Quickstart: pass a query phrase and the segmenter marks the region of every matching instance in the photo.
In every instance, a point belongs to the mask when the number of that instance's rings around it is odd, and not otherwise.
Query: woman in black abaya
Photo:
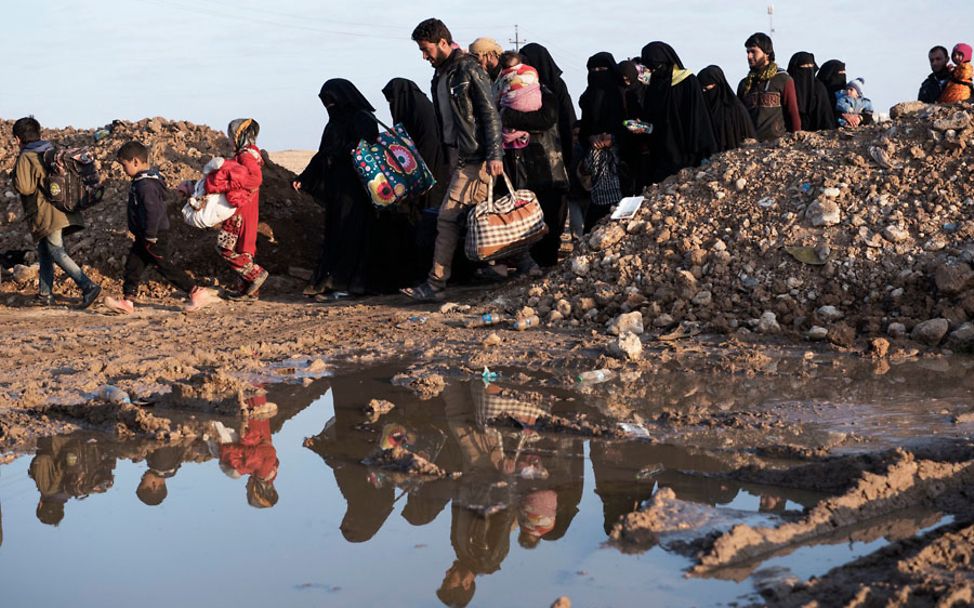
[[[436,225],[439,209],[451,176],[451,169],[442,145],[442,140],[432,103],[413,81],[401,78],[392,78],[381,91],[389,103],[393,122],[402,124],[414,142],[419,153],[436,180],[436,185],[425,195],[414,201],[409,201],[408,219],[411,225],[406,229],[413,235],[407,247],[413,251],[409,264],[413,282],[424,279],[431,265],[436,236]]]
[[[353,84],[346,79],[330,79],[322,86],[319,96],[329,115],[329,120],[322,135],[319,149],[306,168],[295,180],[294,187],[313,196],[325,209],[325,233],[321,256],[311,281],[304,293],[309,296],[331,292],[337,295],[350,294],[363,295],[370,290],[369,263],[369,248],[376,219],[376,212],[354,168],[352,152],[360,140],[374,141],[378,134],[377,126],[370,114],[374,109]]]
[[[718,148],[700,83],[690,71],[685,69],[680,59],[673,49],[666,43],[655,41],[642,48],[641,57],[644,66],[651,71],[652,76],[645,98],[642,119],[654,125],[650,146],[651,163],[650,183],[657,183],[686,167],[698,166],[701,161],[715,153]]]
[[[609,213],[622,197],[619,172],[620,164],[619,145],[624,132],[625,104],[622,88],[623,81],[614,57],[609,52],[600,52],[589,58],[586,66],[588,70],[588,86],[580,98],[581,118],[579,125],[579,139],[586,154],[584,162],[592,180],[591,201],[585,218],[585,232],[589,232],[599,220]]]
[[[798,52],[793,55],[789,63],[787,71],[794,81],[803,131],[816,131],[830,129],[835,129],[837,125],[833,111],[835,103],[834,97],[830,99],[828,90],[823,82],[815,77],[815,73],[818,67],[813,54],[806,52]]]
[[[703,96],[709,111],[714,135],[720,152],[739,147],[746,138],[756,139],[755,128],[747,110],[728,83],[722,69],[715,65],[710,65],[699,72],[698,79],[703,91]]]

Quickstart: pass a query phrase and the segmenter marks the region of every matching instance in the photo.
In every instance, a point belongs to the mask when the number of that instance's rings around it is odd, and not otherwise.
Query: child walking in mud
[[[234,119],[229,125],[227,132],[235,157],[228,160],[217,170],[206,176],[206,194],[225,194],[229,204],[236,208],[236,213],[222,223],[217,240],[217,250],[242,281],[240,290],[228,296],[233,300],[255,300],[259,295],[259,290],[269,276],[269,272],[255,262],[257,229],[259,220],[259,189],[262,183],[262,170],[263,160],[256,142],[260,125],[252,118]]]
[[[150,166],[148,150],[142,143],[133,140],[121,145],[116,154],[116,159],[132,182],[130,186],[127,206],[128,228],[135,238],[125,264],[122,300],[106,296],[103,303],[107,308],[122,315],[134,313],[134,304],[141,279],[148,268],[155,268],[169,283],[188,294],[190,300],[185,309],[189,313],[220,301],[214,290],[196,285],[186,271],[176,267],[170,259],[168,234],[169,226],[166,201],[168,190],[159,170]]]

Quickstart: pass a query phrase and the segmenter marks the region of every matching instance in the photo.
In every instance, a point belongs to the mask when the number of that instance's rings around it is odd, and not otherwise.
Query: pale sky
[[[389,114],[380,90],[391,77],[409,77],[427,91],[432,72],[409,37],[415,24],[431,15],[443,19],[462,45],[479,36],[492,36],[507,47],[518,23],[521,37],[548,46],[576,100],[585,88],[585,59],[598,51],[611,51],[618,60],[637,55],[644,44],[654,40],[669,41],[692,71],[715,62],[723,68],[733,87],[747,72],[743,42],[754,31],[769,31],[767,0],[550,1],[500,2],[495,9],[486,2],[283,0],[34,0],[2,0],[0,117],[8,120],[32,113],[46,126],[98,127],[116,118],[133,119],[156,115],[208,124],[222,130],[232,117],[252,116],[262,124],[260,146],[273,150],[289,148],[315,149],[327,117],[316,95],[327,78],[344,77],[354,82],[385,117]],[[885,0],[877,3],[785,0],[775,3],[774,40],[778,63],[784,68],[794,51],[813,51],[819,64],[834,57],[846,61],[849,78],[864,76],[866,93],[880,112],[899,101],[913,99],[928,70],[927,50],[937,44],[974,43],[974,1]]]

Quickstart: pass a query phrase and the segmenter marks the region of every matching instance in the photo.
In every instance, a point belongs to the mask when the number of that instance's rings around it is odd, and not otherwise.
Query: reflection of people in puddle
[[[483,407],[471,407],[470,390],[482,390],[475,386],[468,390],[466,386],[450,384],[444,391],[445,411],[450,432],[459,448],[462,476],[458,482],[452,507],[451,540],[457,558],[446,573],[436,596],[447,606],[466,606],[473,598],[476,587],[475,576],[496,572],[508,554],[515,513],[510,506],[510,484],[502,483],[505,473],[514,473],[515,463],[504,455],[502,435],[496,428],[484,428],[485,416]]]
[[[210,439],[216,443],[215,450],[224,473],[233,478],[249,475],[246,486],[248,504],[256,508],[271,508],[278,502],[278,495],[274,484],[279,468],[279,461],[273,444],[270,420],[277,408],[268,408],[269,415],[255,415],[244,419],[240,433],[228,429],[219,422],[213,423],[212,430],[215,437]],[[261,411],[267,403],[265,395],[259,395],[247,400],[249,411],[256,412]]]
[[[347,505],[340,527],[341,534],[348,542],[357,543],[368,541],[377,533],[393,510],[395,491],[393,485],[385,483],[360,462],[372,452],[376,436],[355,427],[364,421],[361,411],[356,407],[338,401],[339,391],[333,387],[335,415],[320,433],[305,440],[305,446],[317,453],[333,471],[337,485]]]
[[[455,551],[456,559],[446,573],[436,596],[447,606],[466,606],[472,599],[476,589],[475,580],[477,575],[490,574],[498,570],[510,550],[510,537],[514,523],[514,510],[509,508],[485,516],[454,503],[452,509],[451,542]]]
[[[168,495],[166,481],[174,476],[180,467],[186,455],[187,446],[164,446],[155,450],[146,457],[147,471],[143,474],[136,492],[137,497],[145,504],[149,506],[155,506],[161,504]]]
[[[56,526],[62,521],[66,502],[71,498],[82,499],[93,493],[103,493],[113,486],[115,459],[105,453],[97,442],[88,442],[72,435],[42,438],[38,442],[38,450],[29,467],[29,474],[34,481],[40,494],[36,512],[38,520],[46,524]]]
[[[554,529],[556,521],[558,502],[558,494],[552,490],[537,490],[524,496],[520,501],[518,509],[517,520],[520,530],[518,542],[522,547],[530,549],[536,547],[542,538]]]

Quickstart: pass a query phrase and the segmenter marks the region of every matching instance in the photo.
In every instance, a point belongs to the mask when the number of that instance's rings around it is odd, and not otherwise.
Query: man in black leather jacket
[[[435,69],[432,85],[432,97],[437,120],[450,161],[456,161],[451,180],[439,212],[433,265],[426,283],[402,292],[417,300],[439,300],[451,273],[451,264],[460,234],[459,220],[469,207],[486,199],[489,180],[503,172],[503,156],[500,118],[492,99],[490,83],[486,74],[474,58],[453,47],[452,35],[439,19],[428,19],[418,24],[412,35],[424,57]]]

